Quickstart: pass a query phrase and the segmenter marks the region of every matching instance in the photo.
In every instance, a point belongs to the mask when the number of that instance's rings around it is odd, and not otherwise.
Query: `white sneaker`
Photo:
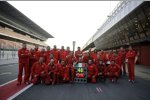
[[[114,82],[113,78],[112,81],[113,82]]]
[[[128,82],[131,82],[131,80],[128,80]]]

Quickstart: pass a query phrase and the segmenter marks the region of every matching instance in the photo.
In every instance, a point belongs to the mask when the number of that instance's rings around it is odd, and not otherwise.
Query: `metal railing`
[[[5,60],[14,59],[18,59],[18,52],[16,51],[2,50],[0,50],[0,60]]]
[[[114,9],[109,15],[101,26],[92,37],[92,39],[90,38],[91,39],[87,41],[87,42],[83,47],[83,49],[87,47],[90,43],[91,41],[91,43],[95,41],[101,36],[118,22],[122,19],[128,14],[132,11],[138,6],[144,2],[145,1],[136,0],[138,1],[132,1],[126,0],[124,1],[120,1]]]

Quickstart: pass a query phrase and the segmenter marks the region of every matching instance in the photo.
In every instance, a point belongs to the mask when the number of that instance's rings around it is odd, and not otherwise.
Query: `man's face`
[[[111,64],[114,65],[115,63],[115,61],[112,61]]]
[[[92,60],[88,60],[88,64],[92,64]]]
[[[91,50],[91,48],[89,48],[89,53]]]
[[[97,50],[94,50],[94,53],[97,53]]]
[[[64,50],[64,46],[62,46],[61,49]]]
[[[87,54],[86,54],[88,58],[90,55],[88,52]]]
[[[61,65],[64,66],[65,64],[65,62],[63,61],[61,61]]]
[[[50,46],[47,46],[47,51],[51,50],[50,49]]]
[[[99,64],[102,65],[102,61],[99,61]]]
[[[71,50],[70,49],[70,47],[67,47],[67,51]]]
[[[24,42],[22,45],[22,48],[26,48],[26,44]]]
[[[52,58],[50,61],[51,66],[52,65],[54,64],[54,60]]]
[[[98,54],[97,53],[97,58],[100,59],[100,55]]]
[[[79,62],[82,62],[82,57],[79,57]]]
[[[53,58],[53,54],[50,54],[50,58]]]
[[[73,56],[73,52],[70,52],[70,55]]]
[[[33,53],[35,51],[32,49],[30,49],[30,52]]]
[[[129,50],[132,50],[132,48],[133,47],[129,46]]]
[[[80,51],[80,47],[78,47],[78,51]]]
[[[58,46],[54,45],[54,49],[57,49],[57,47]]]
[[[42,49],[41,52],[44,53],[45,49]]]
[[[42,63],[43,61],[43,57],[40,57],[39,59],[39,63]]]
[[[38,49],[38,45],[35,45],[35,48]]]
[[[120,47],[120,50],[123,51],[123,47]]]

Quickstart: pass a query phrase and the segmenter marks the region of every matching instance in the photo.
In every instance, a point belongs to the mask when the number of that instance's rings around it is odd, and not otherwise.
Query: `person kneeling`
[[[57,65],[55,64],[53,63],[55,63],[54,59],[50,59],[50,63],[48,65],[46,69],[47,75],[45,81],[47,84],[53,83],[52,84],[53,86],[56,82],[57,69]]]
[[[40,57],[39,61],[34,63],[31,70],[31,74],[33,78],[31,79],[33,80],[31,80],[34,85],[42,82],[43,83],[45,83],[46,73],[45,68],[46,70],[46,66],[44,62],[43,64],[43,59],[44,58]]]
[[[105,73],[106,68],[107,68],[105,64],[101,59],[97,65],[98,71],[98,76],[97,76],[100,81],[102,79],[105,83],[106,78]]]
[[[92,61],[92,59],[89,59],[88,62],[87,70],[88,72],[88,77],[87,75],[88,81],[89,81],[93,83],[96,83],[96,78],[98,74],[98,70],[96,66]]]
[[[61,60],[61,64],[58,64],[57,67],[57,83],[62,82],[69,82],[70,81],[69,76],[69,67],[66,65],[64,60]]]
[[[118,64],[117,65],[113,59],[111,62],[111,63],[106,70],[106,73],[105,73],[108,78],[113,82],[116,81],[116,83],[119,77],[120,69],[120,68]]]

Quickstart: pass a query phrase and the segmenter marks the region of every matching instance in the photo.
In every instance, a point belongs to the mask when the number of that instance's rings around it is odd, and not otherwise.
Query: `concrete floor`
[[[135,84],[132,84],[128,82],[128,80],[127,76],[123,77],[121,77],[118,81],[118,83],[111,83],[108,79],[104,84],[103,82],[99,82],[95,84],[89,84],[91,83],[85,84],[62,84],[51,86],[52,85],[46,86],[41,84],[34,86],[33,86],[15,98],[14,100],[59,100],[149,100],[150,96],[149,94],[150,92],[150,68],[149,66],[137,65],[135,67],[135,76],[136,74],[135,80]],[[10,64],[12,65],[8,65],[0,66],[0,85],[7,82],[12,80],[16,78],[17,76],[18,69],[18,65],[16,64]],[[98,91],[97,88],[102,90],[103,91]]]

